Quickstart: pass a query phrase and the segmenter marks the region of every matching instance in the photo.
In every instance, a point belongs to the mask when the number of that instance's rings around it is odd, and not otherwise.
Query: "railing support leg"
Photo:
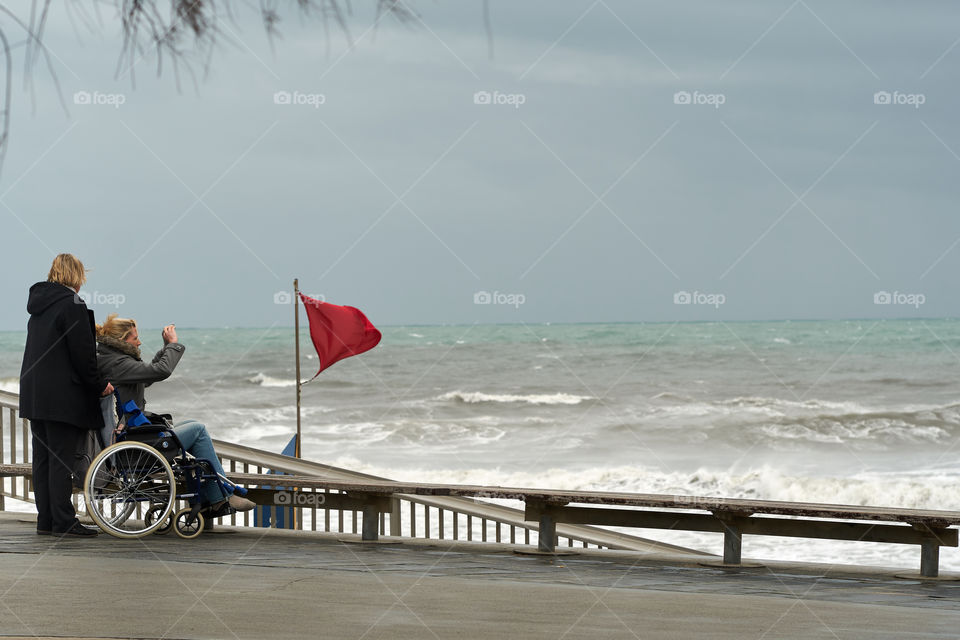
[[[940,546],[939,541],[932,537],[921,542],[921,558],[920,575],[924,577],[938,577],[939,573],[939,552]]]
[[[724,537],[723,560],[724,564],[737,565],[741,564],[742,550],[742,534],[740,528],[734,525],[730,522],[724,522]]]
[[[362,528],[362,541],[377,541],[379,536],[379,510],[376,505],[365,505],[362,510],[363,517]]]
[[[401,503],[399,498],[391,498],[390,523],[390,536],[399,537],[402,535],[401,522]]]
[[[555,552],[556,536],[556,522],[553,517],[547,514],[541,514],[539,518],[539,531],[538,550],[542,552]]]

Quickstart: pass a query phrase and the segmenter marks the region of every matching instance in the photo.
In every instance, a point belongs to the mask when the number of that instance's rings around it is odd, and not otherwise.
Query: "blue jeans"
[[[215,471],[221,475],[227,476],[217,456],[205,425],[195,420],[184,420],[175,424],[173,430],[179,440],[186,450],[196,458],[208,460]],[[207,502],[214,503],[220,501],[227,497],[223,493],[216,482],[211,479],[203,483],[201,487],[202,496]]]

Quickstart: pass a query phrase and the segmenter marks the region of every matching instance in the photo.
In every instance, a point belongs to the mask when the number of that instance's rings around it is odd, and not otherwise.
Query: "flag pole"
[[[301,458],[301,385],[300,362],[299,333],[299,308],[300,302],[299,298],[298,279],[295,278],[293,282],[294,289],[295,323],[295,353],[296,363],[295,367],[296,383],[296,416],[297,426],[295,448],[295,458]]]

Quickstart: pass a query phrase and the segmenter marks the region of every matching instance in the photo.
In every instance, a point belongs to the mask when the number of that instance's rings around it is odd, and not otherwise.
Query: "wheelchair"
[[[247,489],[234,485],[215,471],[210,461],[193,457],[183,447],[169,424],[144,424],[136,426],[128,426],[118,434],[116,443],[102,450],[91,462],[84,481],[83,489],[88,514],[103,531],[115,537],[129,539],[142,537],[151,534],[166,534],[173,530],[177,536],[186,539],[196,538],[204,530],[205,520],[229,515],[236,511],[225,503],[216,510],[202,498],[202,487],[214,481],[225,496],[235,493],[245,495]],[[190,506],[176,510],[177,500],[186,500]]]

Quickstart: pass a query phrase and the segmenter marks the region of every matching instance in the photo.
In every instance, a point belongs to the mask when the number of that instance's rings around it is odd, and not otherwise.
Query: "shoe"
[[[76,522],[71,528],[63,532],[57,532],[56,535],[63,537],[93,537],[99,535],[99,530],[95,528],[86,526]]]
[[[43,529],[37,528],[36,532],[38,536],[39,535],[52,535],[52,531],[50,530]]]
[[[231,507],[226,499],[225,499],[211,505],[204,514],[204,517],[208,520],[227,516],[237,512]]]
[[[231,495],[228,499],[228,503],[230,506],[238,511],[248,511],[254,509],[257,505],[252,501],[246,498],[236,495]]]

